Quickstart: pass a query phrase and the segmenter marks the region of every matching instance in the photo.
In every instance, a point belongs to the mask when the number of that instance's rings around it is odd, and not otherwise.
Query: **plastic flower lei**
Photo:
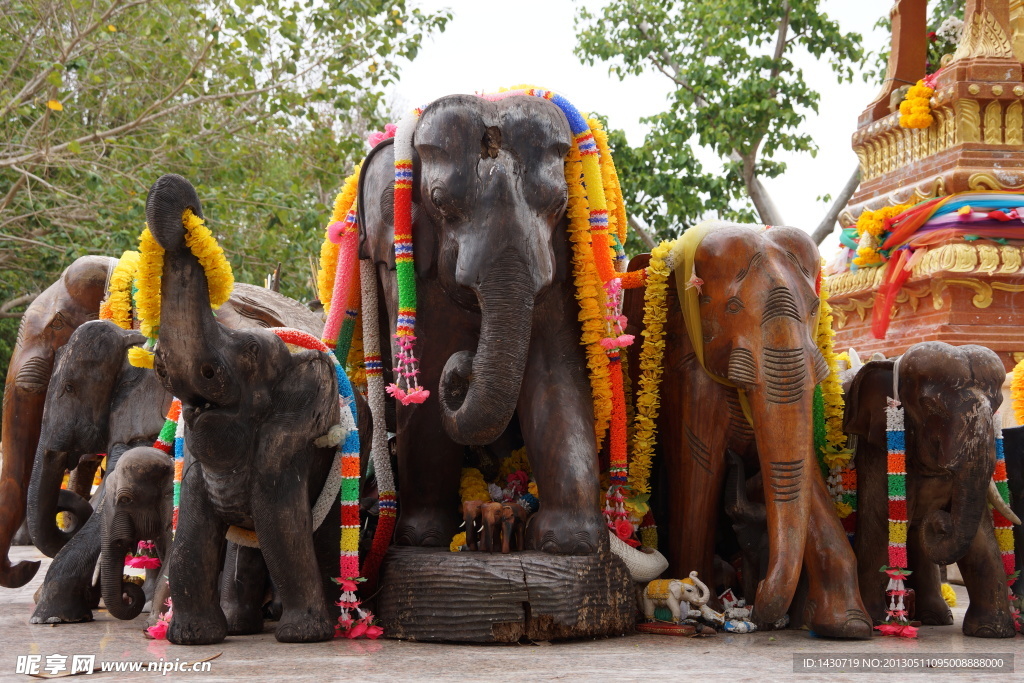
[[[120,258],[111,275],[108,287],[108,296],[100,305],[100,319],[110,320],[123,329],[132,329],[132,290],[139,264],[140,256],[137,251],[125,251]]]
[[[149,339],[143,348],[133,347],[128,354],[129,362],[137,367],[153,367],[153,349],[159,332],[161,305],[161,281],[163,270],[164,251],[146,226],[140,237],[139,262],[136,281],[135,303],[140,322],[140,331]],[[185,231],[185,243],[196,257],[206,273],[211,307],[217,309],[229,299],[234,283],[231,267],[222,249],[202,219],[194,214],[189,208],[184,210],[182,220]]]

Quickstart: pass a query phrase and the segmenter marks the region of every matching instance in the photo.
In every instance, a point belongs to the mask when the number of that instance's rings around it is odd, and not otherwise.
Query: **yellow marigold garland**
[[[165,249],[155,240],[147,225],[140,237],[139,260],[136,283],[135,304],[140,324],[140,332],[151,340],[143,348],[134,347],[128,351],[129,362],[138,367],[153,367],[153,357],[152,346],[159,332],[161,308],[161,282]],[[233,289],[234,281],[231,267],[222,249],[202,219],[194,214],[190,209],[186,209],[182,216],[186,244],[204,269],[207,278],[211,307],[218,308],[228,300]]]
[[[568,190],[567,216],[569,220],[569,236],[573,251],[573,273],[577,299],[582,307],[578,317],[582,328],[581,342],[586,348],[594,411],[596,440],[599,449],[610,421],[612,402],[612,391],[608,371],[608,355],[599,342],[605,336],[604,303],[605,294],[594,261],[590,237],[589,210],[582,180],[582,166],[580,152],[574,144],[568,153],[565,165],[565,174]]]
[[[334,242],[325,234],[321,249],[317,285],[319,298],[324,307],[325,312],[329,311],[335,278],[340,245]],[[358,164],[351,175],[345,180],[342,188],[336,196],[331,220],[329,225],[344,220],[356,199],[358,190],[358,183],[361,164]]]
[[[100,319],[110,320],[125,330],[132,328],[132,286],[135,279],[140,259],[139,253],[135,251],[125,251],[119,260],[110,278],[107,299],[101,304],[100,313]]]
[[[525,446],[513,451],[510,456],[503,460],[499,469],[499,478],[503,483],[509,475],[521,470],[530,475],[532,471],[529,462]]]
[[[884,263],[885,257],[879,252],[879,248],[887,231],[886,221],[898,215],[911,208],[912,204],[902,204],[894,206],[884,207],[874,211],[868,210],[863,211],[859,217],[856,224],[858,245],[857,254],[853,262],[856,266],[863,267]]]
[[[663,371],[664,339],[667,316],[666,300],[670,270],[666,260],[672,249],[674,242],[662,242],[651,251],[651,258],[647,271],[645,295],[643,343],[639,360],[640,373],[635,402],[634,433],[629,471],[629,486],[634,497],[650,495],[649,479],[656,440],[656,424],[660,402],[659,388]],[[641,516],[646,512],[645,503],[641,500],[629,499],[625,505],[632,513]]]
[[[627,234],[628,222],[620,185],[614,163],[602,163],[601,167],[603,184],[609,219],[609,233],[617,235],[620,244],[625,244]],[[611,160],[612,156],[608,141],[608,136],[600,121],[594,118],[588,118],[588,124],[592,131],[602,160]]]
[[[1015,419],[1018,425],[1024,425],[1024,360],[1021,360],[1013,369],[1011,384],[1011,393],[1013,410]]]
[[[829,294],[825,278],[822,276],[820,287],[820,304],[816,344],[828,364],[828,377],[821,383],[826,425],[826,444],[838,456],[827,463],[831,465],[846,465],[852,456],[852,452],[846,451],[847,437],[843,429],[844,407],[844,400],[842,388],[839,378],[838,360],[834,350],[834,335],[832,310],[828,302]]]
[[[463,468],[460,483],[460,498],[462,502],[477,501],[490,502],[491,498],[486,483],[482,474],[479,469],[473,468]]]
[[[902,128],[915,129],[924,129],[932,126],[933,120],[931,112],[930,99],[934,93],[933,89],[924,84],[924,80],[919,80],[915,85],[910,87],[905,98],[901,103],[899,109],[900,113],[899,124]]]

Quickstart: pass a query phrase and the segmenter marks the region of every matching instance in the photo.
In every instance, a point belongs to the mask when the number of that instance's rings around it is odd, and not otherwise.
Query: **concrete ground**
[[[68,668],[56,675],[68,675],[72,655],[96,655],[96,676],[109,680],[154,680],[160,672],[125,673],[99,672],[103,662],[164,662],[190,664],[213,656],[207,673],[168,672],[164,679],[189,681],[264,680],[314,681],[405,680],[533,681],[558,679],[596,681],[758,680],[763,682],[796,680],[867,681],[879,679],[962,680],[1024,680],[1024,639],[990,640],[963,637],[960,628],[968,597],[963,587],[956,587],[958,602],[954,626],[921,628],[918,640],[877,637],[867,643],[818,639],[802,630],[695,638],[637,635],[593,641],[520,645],[455,645],[391,641],[342,640],[306,645],[277,643],[272,634],[273,625],[258,636],[232,637],[214,646],[186,647],[146,639],[142,634],[144,615],[132,622],[118,621],[100,609],[91,623],[53,626],[31,625],[32,597],[43,577],[49,561],[33,548],[12,548],[11,559],[44,559],[43,567],[31,583],[20,589],[0,589],[0,680],[31,680],[27,675],[15,673],[19,655],[42,655],[42,675],[47,655],[68,655]],[[899,667],[889,672],[852,673],[848,662],[811,673],[794,673],[794,658],[871,657],[883,666],[891,658],[956,657],[993,657],[998,654],[1016,654],[1018,673],[950,672]]]

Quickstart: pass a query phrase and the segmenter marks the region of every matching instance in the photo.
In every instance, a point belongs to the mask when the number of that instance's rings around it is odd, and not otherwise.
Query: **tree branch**
[[[860,169],[858,165],[842,190],[836,198],[821,222],[811,235],[816,244],[820,245],[833,231],[839,214],[849,201],[860,184]]]
[[[23,313],[17,313],[11,312],[11,309],[21,306],[29,304],[39,296],[39,292],[35,292],[16,297],[0,305],[0,318],[18,318],[22,317]]]
[[[658,245],[649,231],[633,216],[631,214],[628,218],[628,224],[636,232],[647,247],[652,250]]]

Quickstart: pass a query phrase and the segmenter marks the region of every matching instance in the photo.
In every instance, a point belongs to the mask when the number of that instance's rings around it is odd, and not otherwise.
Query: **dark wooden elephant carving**
[[[311,508],[323,488],[335,456],[334,448],[313,443],[340,421],[337,379],[329,355],[315,350],[292,354],[278,335],[261,329],[231,330],[220,323],[211,310],[206,275],[197,258],[185,244],[182,216],[186,208],[202,218],[201,204],[193,187],[181,176],[165,175],[152,187],[147,202],[147,222],[156,240],[165,250],[161,294],[160,334],[154,369],[169,390],[181,399],[187,447],[194,461],[184,475],[181,487],[178,528],[168,564],[174,615],[166,636],[175,644],[206,644],[222,641],[231,627],[219,602],[218,575],[222,565],[222,546],[229,524],[255,530],[266,565],[278,591],[283,611],[274,636],[280,641],[306,642],[332,638],[334,601],[328,599],[338,567],[339,527],[329,523],[313,528]],[[336,497],[326,519],[339,519],[339,504]],[[247,625],[262,623],[261,619],[241,619]],[[250,608],[258,614],[262,605],[254,602]]]
[[[423,405],[396,406],[399,481],[416,483],[400,487],[400,512],[395,539],[400,545],[447,546],[456,530],[459,480],[465,445],[485,445],[498,439],[513,419],[518,420],[543,503],[526,532],[526,547],[554,553],[593,554],[608,539],[595,495],[599,487],[591,398],[580,328],[567,229],[564,160],[572,140],[567,121],[556,105],[538,98],[513,97],[497,102],[461,95],[441,98],[424,109],[414,134],[413,203],[417,302],[416,332],[422,384],[432,395]],[[393,221],[394,147],[388,142],[378,145],[363,164],[359,192],[361,257],[375,263],[381,291],[381,340],[390,339],[396,328],[397,302]]]
[[[674,576],[696,570],[701,576],[713,576],[714,545],[726,472],[726,450],[742,455],[748,472],[761,471],[769,546],[767,567],[754,600],[753,618],[762,625],[771,625],[787,614],[803,570],[810,584],[804,619],[815,633],[832,637],[869,638],[873,632],[856,587],[855,559],[829,497],[818,466],[813,443],[812,403],[815,385],[827,375],[827,365],[815,342],[819,298],[815,286],[820,265],[817,248],[804,232],[790,228],[755,229],[725,224],[708,231],[694,250],[692,270],[684,274],[678,270],[670,277],[658,437],[663,446],[669,495],[667,553]],[[676,287],[680,277],[695,283],[702,355],[691,343]],[[641,291],[627,292],[626,306],[632,333],[638,333],[643,309]],[[647,265],[647,255],[633,259],[630,270]],[[632,348],[631,368],[637,368],[639,348]],[[749,417],[737,392],[741,389],[746,395]]]
[[[908,513],[907,552],[911,574],[906,585],[916,591],[916,616],[923,624],[953,624],[952,614],[941,597],[938,564],[957,563],[971,597],[962,627],[965,635],[983,637],[1014,637],[1015,631],[1007,598],[1006,579],[988,505],[995,465],[994,414],[1002,402],[1001,387],[1006,373],[998,356],[988,348],[972,345],[955,347],[938,341],[912,345],[899,360],[871,361],[862,367],[847,389],[845,430],[858,436],[856,457],[858,511],[855,543],[862,596],[873,619],[884,618],[886,578],[878,569],[887,564],[888,508],[886,402],[894,391],[894,367],[898,377],[898,393],[905,412],[906,470],[906,493]]]

